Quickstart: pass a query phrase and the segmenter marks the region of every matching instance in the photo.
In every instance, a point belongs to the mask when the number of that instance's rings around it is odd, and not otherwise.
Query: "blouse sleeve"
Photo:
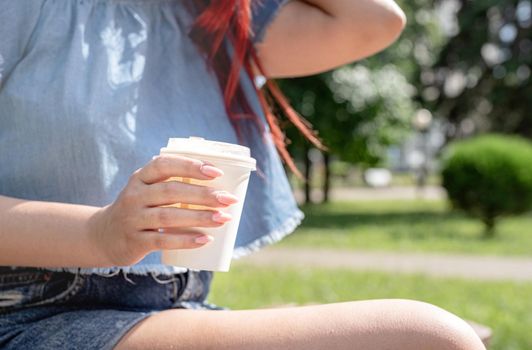
[[[15,64],[24,54],[36,25],[38,20],[42,2],[37,0],[25,1],[0,0],[0,88],[2,84],[2,79],[6,77]]]
[[[282,7],[282,6],[288,2],[288,0],[252,0],[252,42],[255,44],[259,43],[263,38],[266,30],[268,26]]]

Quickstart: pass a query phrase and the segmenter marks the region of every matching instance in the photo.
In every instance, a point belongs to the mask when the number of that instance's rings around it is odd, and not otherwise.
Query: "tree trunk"
[[[324,166],[325,175],[324,173],[323,193],[323,203],[325,203],[329,202],[330,184],[330,155],[326,150],[323,154]]]
[[[493,216],[487,216],[482,219],[482,220],[485,226],[484,235],[484,237],[489,239],[494,237],[495,235],[496,222],[496,218]]]
[[[304,154],[304,161],[305,169],[304,167],[305,192],[304,190],[305,196],[305,204],[311,204],[312,202],[311,195],[311,191],[312,169],[312,164],[311,160],[309,156],[309,147],[305,145]]]

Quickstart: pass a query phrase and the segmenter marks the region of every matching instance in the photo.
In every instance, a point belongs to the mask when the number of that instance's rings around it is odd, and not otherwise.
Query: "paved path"
[[[359,187],[339,188],[333,187],[331,190],[330,197],[332,201],[368,200],[405,200],[418,199],[437,200],[446,198],[445,190],[441,187],[437,186],[427,186],[421,191],[412,186],[393,186],[395,187],[377,188]],[[314,189],[311,194],[313,199],[318,200],[321,198],[321,191],[317,189]],[[301,202],[304,194],[301,190],[296,190],[295,195],[299,202]]]
[[[285,266],[331,268],[346,268],[358,271],[382,271],[396,273],[417,273],[431,276],[454,277],[481,280],[499,280],[532,281],[532,258],[500,257],[490,256],[452,255],[416,253],[374,252],[320,249],[282,248],[271,247],[236,261],[235,264],[251,264],[261,266]]]

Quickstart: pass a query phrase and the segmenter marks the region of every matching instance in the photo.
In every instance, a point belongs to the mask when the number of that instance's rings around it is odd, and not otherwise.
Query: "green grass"
[[[483,228],[480,222],[457,212],[450,212],[445,201],[403,200],[405,201],[372,201],[338,202],[322,205],[303,207],[306,217],[301,227],[293,234],[284,239],[278,246],[287,247],[301,247],[305,246],[350,249],[375,250],[387,250],[411,252],[434,252],[532,256],[532,215],[509,218],[501,220],[497,235],[492,239],[486,239],[482,237]]]
[[[462,317],[490,326],[494,331],[494,336],[490,350],[532,350],[532,340],[529,336],[532,325],[532,283],[492,282],[476,282],[454,279],[436,279],[419,276],[356,272],[345,270],[330,270],[280,269],[249,267],[238,261],[233,266],[230,273],[216,273],[209,301],[221,305],[236,309],[244,309],[280,305],[294,302],[299,304],[312,303],[325,303],[367,299],[390,298],[405,298],[426,301],[444,308]]]

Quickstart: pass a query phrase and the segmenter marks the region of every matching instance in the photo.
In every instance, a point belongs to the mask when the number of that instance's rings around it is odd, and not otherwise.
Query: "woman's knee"
[[[391,303],[396,303],[397,307],[403,311],[403,316],[409,325],[405,325],[416,339],[420,349],[455,350],[486,350],[480,339],[469,324],[457,316],[437,306],[423,302],[411,300],[392,300]]]

